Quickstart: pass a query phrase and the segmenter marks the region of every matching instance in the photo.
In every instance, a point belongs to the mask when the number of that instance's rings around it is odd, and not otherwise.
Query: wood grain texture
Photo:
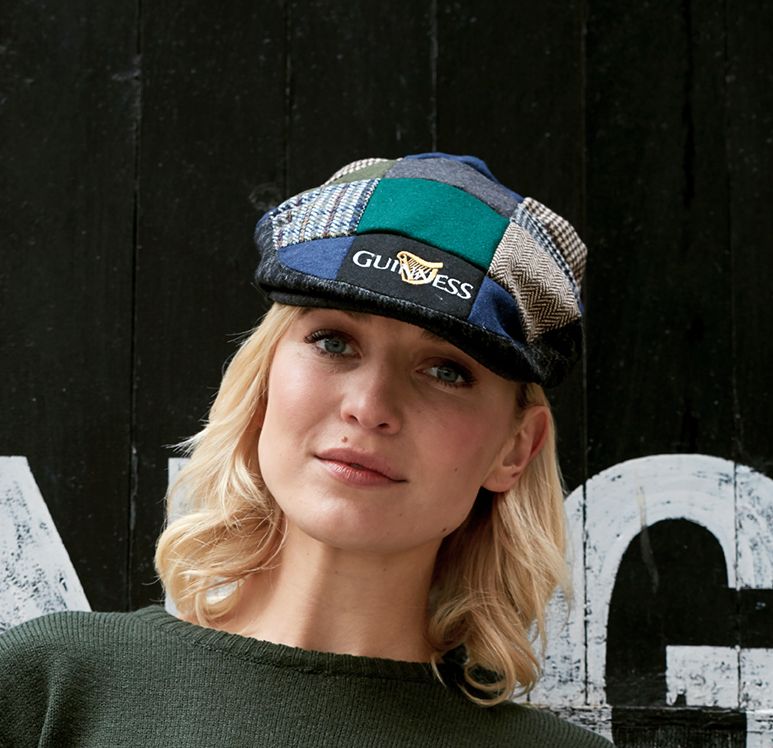
[[[590,246],[587,328],[589,332],[588,361],[589,473],[643,454],[694,452],[732,458],[733,411],[731,358],[726,347],[732,338],[732,291],[728,282],[731,265],[729,248],[727,167],[721,155],[724,145],[724,19],[721,2],[661,2],[629,5],[596,0],[589,4],[587,47],[588,215]]]
[[[431,35],[430,0],[423,0],[401,10],[384,3],[331,3],[324,0],[290,0],[288,26],[289,67],[287,113],[288,167],[288,190],[291,194],[320,184],[342,165],[358,159],[372,157],[390,158],[432,149],[431,125],[432,105],[431,57],[433,48]]]
[[[26,455],[88,596],[95,607],[118,609],[126,607],[130,398],[131,292],[134,192],[135,115],[137,95],[136,20],[133,4],[97,7],[79,0],[67,4],[6,2],[0,60],[4,79],[0,123],[0,157],[5,178],[0,187],[3,261],[0,265],[0,361],[2,366],[0,455]]]
[[[773,376],[773,349],[769,342],[773,337],[773,314],[771,310],[773,266],[773,215],[768,207],[773,200],[773,138],[773,46],[770,41],[773,24],[773,4],[759,0],[729,0],[727,4],[727,89],[726,112],[728,135],[726,150],[729,169],[731,227],[730,240],[733,262],[730,279],[732,283],[734,324],[732,346],[727,353],[734,362],[735,437],[738,462],[773,476]]]
[[[746,748],[746,715],[731,710],[717,709],[614,707],[613,712],[613,741],[618,748]]]
[[[183,6],[146,4],[142,20],[143,78],[141,155],[139,161],[140,205],[136,265],[134,375],[133,379],[135,472],[131,499],[133,516],[131,598],[133,608],[161,597],[152,566],[153,548],[162,524],[167,458],[175,454],[167,447],[198,431],[220,383],[223,363],[236,350],[235,337],[253,327],[266,306],[250,283],[257,259],[251,238],[255,220],[269,207],[279,202],[283,195],[285,59],[283,6],[278,0],[268,3],[233,2],[221,5],[194,1]]]

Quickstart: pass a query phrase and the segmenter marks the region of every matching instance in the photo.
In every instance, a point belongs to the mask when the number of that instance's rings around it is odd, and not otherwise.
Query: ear
[[[549,420],[547,407],[540,405],[529,406],[523,413],[521,421],[515,434],[506,441],[484,483],[483,487],[493,492],[499,493],[509,490],[516,482],[532,459],[537,456],[543,447],[548,436],[549,428]]]

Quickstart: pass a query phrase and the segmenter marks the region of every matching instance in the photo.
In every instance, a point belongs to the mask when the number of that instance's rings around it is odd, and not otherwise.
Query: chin
[[[439,548],[441,538],[409,538],[386,534],[384,524],[356,522],[353,517],[330,516],[316,522],[302,521],[294,521],[291,516],[289,520],[300,534],[320,544],[336,551],[358,554],[395,555],[412,552],[421,547]]]

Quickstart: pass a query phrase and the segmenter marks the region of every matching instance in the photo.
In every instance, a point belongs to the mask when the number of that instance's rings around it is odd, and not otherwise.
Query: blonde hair
[[[551,596],[559,584],[568,592],[562,483],[557,464],[553,421],[550,415],[547,441],[510,491],[496,495],[482,489],[471,512],[463,524],[443,540],[437,557],[429,602],[428,639],[434,651],[432,663],[436,673],[445,653],[464,647],[463,688],[470,699],[485,706],[506,700],[513,692],[528,693],[540,676],[540,659],[535,650],[535,639],[545,643],[544,611]],[[158,540],[155,566],[166,591],[182,615],[204,626],[214,626],[231,612],[239,600],[239,585],[248,575],[268,569],[275,563],[283,538],[283,514],[261,479],[256,446],[266,397],[269,369],[278,340],[304,310],[275,303],[252,334],[244,341],[229,364],[204,429],[180,445],[192,457],[168,493],[168,508],[176,503],[178,491],[185,495],[187,514],[169,523]],[[536,405],[550,406],[542,388],[534,384],[521,384],[515,405],[519,412]],[[222,589],[234,589],[232,594],[215,594]]]

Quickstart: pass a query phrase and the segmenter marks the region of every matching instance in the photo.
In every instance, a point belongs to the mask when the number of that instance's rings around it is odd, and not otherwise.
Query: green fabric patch
[[[336,184],[362,180],[381,178],[396,162],[396,160],[387,160],[364,167],[330,182],[327,184]]]
[[[488,269],[496,248],[508,225],[508,220],[477,198],[459,189],[440,182],[411,178],[387,178],[381,180],[375,189],[357,227],[357,233],[380,232],[398,233],[445,250],[465,259],[483,270]]]

